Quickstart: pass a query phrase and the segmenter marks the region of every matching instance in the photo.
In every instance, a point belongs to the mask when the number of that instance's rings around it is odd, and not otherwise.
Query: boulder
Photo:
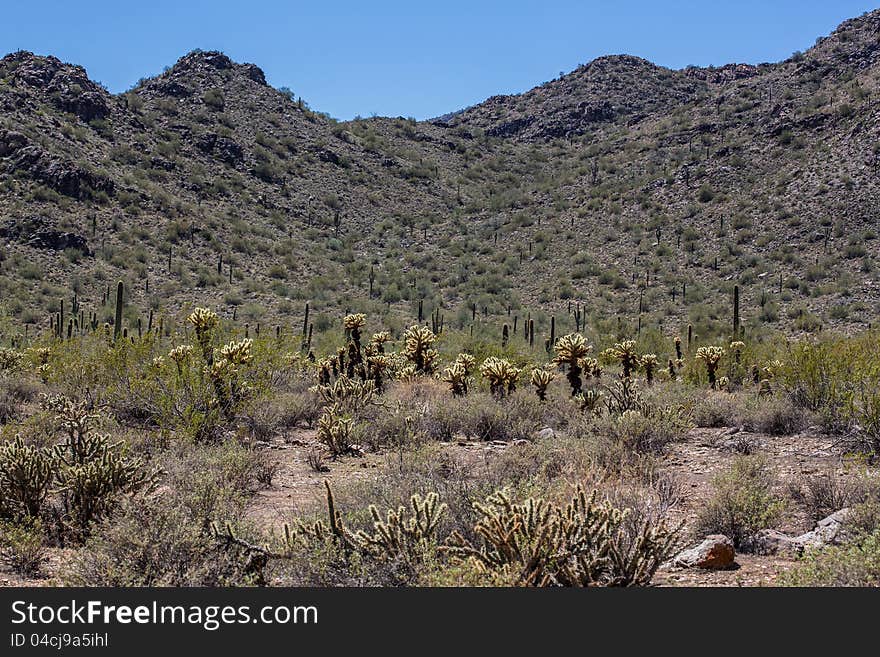
[[[735,549],[731,539],[723,535],[709,535],[701,543],[678,554],[672,561],[672,565],[681,568],[696,568],[716,570],[735,568]]]
[[[773,529],[764,529],[755,534],[748,542],[748,548],[755,553],[761,555],[778,555],[798,556],[803,552],[804,546],[798,537],[793,537]]]
[[[800,556],[805,550],[817,549],[830,545],[838,545],[846,541],[846,536],[844,523],[850,512],[849,508],[844,508],[819,521],[814,529],[798,536],[791,536],[775,530],[767,529],[761,530],[749,540],[749,548],[759,554],[786,554],[792,556]]]
[[[850,513],[850,508],[844,508],[819,521],[813,530],[797,537],[798,541],[802,542],[805,548],[819,548],[829,545],[838,545],[844,542],[846,538],[844,524]]]

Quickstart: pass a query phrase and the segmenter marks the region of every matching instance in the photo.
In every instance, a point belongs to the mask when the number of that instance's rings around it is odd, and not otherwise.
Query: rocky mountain
[[[195,304],[210,305],[241,321],[297,325],[304,301],[311,301],[320,331],[342,310],[358,309],[382,316],[391,327],[412,321],[421,300],[425,315],[439,307],[451,326],[498,328],[494,316],[530,313],[543,328],[552,313],[574,328],[571,310],[583,307],[596,330],[631,332],[638,326],[673,328],[689,321],[705,336],[726,328],[733,284],[742,289],[744,316],[751,330],[814,331],[823,326],[854,330],[876,320],[880,151],[877,98],[880,81],[880,11],[848,21],[813,47],[780,63],[674,71],[628,56],[603,57],[521,95],[492,97],[480,104],[426,123],[385,117],[338,123],[292,95],[272,88],[257,65],[235,63],[221,53],[194,51],[162,74],[112,96],[77,66],[20,51],[0,59],[0,301],[7,314],[5,333],[21,331],[26,323],[42,325],[72,295],[101,321],[113,321],[107,290],[118,278],[127,282],[129,325],[153,311],[172,316]]]

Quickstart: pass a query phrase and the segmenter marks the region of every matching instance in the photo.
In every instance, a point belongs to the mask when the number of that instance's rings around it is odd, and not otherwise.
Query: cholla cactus
[[[199,343],[205,362],[210,366],[213,362],[213,351],[211,343],[215,329],[219,326],[219,318],[215,312],[205,308],[197,307],[194,311],[187,319],[195,328],[197,342]]]
[[[592,358],[585,358],[578,361],[585,377],[600,379],[604,371],[598,359]]]
[[[355,314],[350,314],[345,316],[343,321],[344,327],[349,332],[359,331],[366,325],[366,316],[362,313]]]
[[[0,371],[16,372],[20,368],[23,361],[23,354],[16,349],[6,348],[0,348]]]
[[[322,399],[328,406],[349,411],[354,413],[373,403],[376,392],[374,381],[364,382],[343,377],[338,378],[332,385],[320,385],[310,390],[318,393]]]
[[[215,354],[215,360],[222,360],[227,361],[233,365],[240,365],[249,363],[252,358],[251,352],[252,340],[247,339],[236,342],[231,342],[218,349]]]
[[[536,394],[540,401],[545,401],[546,399],[547,388],[554,378],[554,375],[552,371],[546,368],[535,368],[531,371],[530,382],[532,386],[534,386]]]
[[[697,348],[696,359],[704,361],[711,389],[716,389],[716,374],[721,359],[724,355],[725,351],[722,347],[716,346],[705,346]]]
[[[466,353],[459,353],[457,357],[455,362],[461,364],[468,376],[472,375],[476,366],[476,360],[474,356],[470,354]]]
[[[481,544],[475,545],[458,532],[453,532],[443,550],[455,559],[468,561],[479,571],[514,578],[517,584],[528,586],[633,586],[649,584],[658,567],[674,552],[677,529],[670,529],[662,523],[647,522],[635,528],[635,535],[626,520],[629,511],[617,509],[607,502],[598,502],[596,491],[589,495],[578,485],[575,495],[565,507],[540,499],[531,498],[520,504],[514,503],[508,491],[497,491],[482,504],[473,504],[480,518],[473,529]]]
[[[516,388],[516,384],[521,370],[517,368],[507,360],[495,357],[489,357],[483,363],[480,368],[481,375],[489,381],[491,393],[497,398],[503,398],[506,394],[510,394],[514,392]]]
[[[647,385],[652,385],[658,365],[658,360],[656,354],[644,354],[641,358],[641,365],[645,372]]]
[[[46,347],[30,347],[25,351],[31,361],[36,366],[35,371],[44,383],[48,382],[50,371],[49,359],[51,355],[51,349]]]
[[[392,340],[390,332],[386,331],[381,331],[372,335],[370,342],[370,346],[374,349],[376,353],[384,353],[384,345]]]
[[[19,518],[28,517],[35,518],[39,516],[49,492],[54,477],[55,463],[53,452],[49,449],[24,444],[21,436],[17,435],[11,440],[0,444],[0,516]]]
[[[564,336],[557,341],[553,348],[556,354],[552,362],[556,364],[568,366],[567,378],[572,390],[572,396],[575,396],[581,392],[582,386],[581,374],[582,374],[581,362],[592,349],[592,345],[588,344],[582,334],[577,333]]]
[[[363,359],[361,345],[361,329],[366,325],[366,316],[361,313],[346,315],[343,321],[346,332],[350,340],[347,350],[348,354],[348,376],[352,378],[357,370],[363,380],[366,378],[366,372],[363,366]]]
[[[174,362],[177,368],[178,374],[182,374],[184,365],[189,362],[194,352],[194,348],[191,345],[186,344],[173,348],[168,354],[168,358]]]
[[[381,394],[384,388],[384,381],[393,370],[395,363],[394,359],[389,355],[382,353],[378,353],[367,357],[366,364],[367,378],[373,382],[376,392]]]
[[[471,374],[476,362],[473,356],[469,354],[461,353],[451,367],[445,369],[440,380],[450,385],[450,390],[455,397],[467,396]]]
[[[674,341],[674,346],[676,354],[676,358],[679,360],[683,359],[681,344],[682,342],[680,337],[675,336]]]
[[[341,416],[339,407],[335,404],[326,409],[318,420],[317,433],[317,438],[326,445],[331,454],[335,458],[342,455],[354,455],[358,456],[362,454],[361,448],[352,441],[353,436],[354,422],[352,418]]]
[[[415,566],[422,562],[436,543],[439,526],[447,509],[447,505],[439,502],[439,495],[432,491],[423,499],[417,494],[410,497],[410,510],[402,506],[395,510],[389,509],[383,518],[376,506],[372,505],[368,508],[373,521],[373,534],[360,530],[353,536],[361,549],[382,561],[401,562],[411,567]]]
[[[216,397],[216,403],[227,418],[232,418],[235,411],[251,391],[250,386],[245,382],[241,380],[239,367],[250,362],[252,358],[251,351],[252,340],[245,339],[241,341],[228,343],[216,351],[210,365],[206,366],[206,370],[214,386]]]
[[[638,367],[640,360],[639,356],[636,350],[636,342],[632,340],[628,340],[616,344],[607,351],[608,355],[612,358],[620,362],[623,371],[622,374],[624,378],[630,378],[633,371]]]
[[[590,389],[579,395],[576,399],[578,401],[581,411],[593,415],[599,415],[600,411],[600,403],[603,397],[603,394],[600,390]]]
[[[75,402],[63,396],[44,396],[41,403],[45,409],[54,412],[56,421],[66,435],[65,441],[54,447],[53,455],[56,489],[60,497],[60,509],[65,527],[73,531],[79,540],[85,537],[91,524],[112,512],[117,505],[121,494],[153,489],[161,472],[157,470],[148,470],[141,459],[127,456],[121,441],[111,441],[110,436],[97,433],[96,428],[99,418],[88,401]]]
[[[414,364],[417,373],[429,375],[435,372],[439,364],[439,353],[431,347],[437,341],[437,336],[426,326],[413,325],[405,331],[404,336],[405,344],[404,353],[408,360]]]
[[[740,363],[742,351],[745,347],[745,343],[741,341],[732,341],[729,347],[731,351],[734,355],[734,361],[737,365]]]
[[[776,378],[781,371],[782,371],[784,367],[784,363],[779,360],[772,360],[768,361],[762,369],[762,371],[765,376],[765,378],[772,379]]]
[[[728,377],[724,376],[718,378],[717,382],[717,386],[719,390],[729,392],[730,390],[730,381]]]

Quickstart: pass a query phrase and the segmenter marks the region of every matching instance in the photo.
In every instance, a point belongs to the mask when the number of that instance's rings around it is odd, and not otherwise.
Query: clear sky
[[[840,22],[875,8],[874,3],[855,0],[601,0],[487,1],[438,0],[428,3],[412,0],[310,1],[290,0],[2,0],[0,19],[0,51],[29,50],[83,65],[91,76],[116,93],[130,88],[139,78],[154,75],[192,49],[221,50],[237,61],[259,64],[271,85],[289,87],[316,109],[341,119],[373,115],[432,117],[477,103],[494,94],[522,92],[604,54],[634,54],[669,67],[779,61],[814,44],[816,37],[830,33]]]

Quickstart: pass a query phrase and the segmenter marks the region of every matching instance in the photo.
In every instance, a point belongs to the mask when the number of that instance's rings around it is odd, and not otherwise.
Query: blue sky
[[[548,0],[541,2],[436,0],[431,3],[372,0],[331,2],[287,0],[154,0],[131,2],[124,0],[5,0],[0,23],[0,52],[24,49],[84,65],[91,76],[115,92],[127,90],[141,77],[155,75],[193,48],[222,50],[237,61],[258,63],[274,87],[288,86],[316,109],[341,119],[373,115],[432,117],[479,102],[492,94],[521,92],[602,55],[628,53],[674,68],[740,62],[757,63],[784,59],[796,50],[805,50],[844,20],[875,8],[872,3],[852,0],[703,1],[623,0],[600,1]]]

